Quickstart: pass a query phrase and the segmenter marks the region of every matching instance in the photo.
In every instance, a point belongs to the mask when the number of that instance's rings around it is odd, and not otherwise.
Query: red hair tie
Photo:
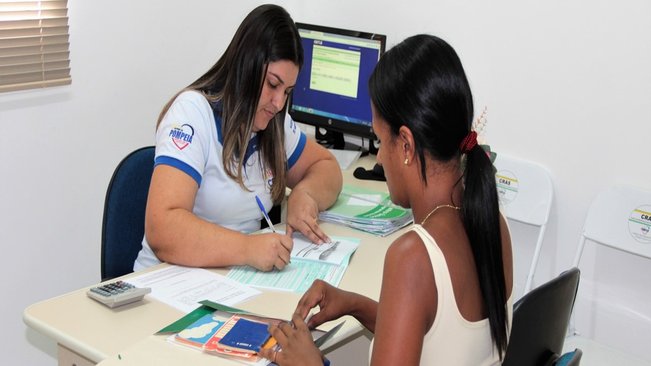
[[[471,131],[462,141],[460,145],[460,149],[462,154],[468,153],[470,151],[477,145],[477,134],[475,131]]]

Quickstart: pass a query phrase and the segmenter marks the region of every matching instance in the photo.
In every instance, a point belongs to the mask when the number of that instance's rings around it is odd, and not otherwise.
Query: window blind
[[[69,39],[68,31],[67,0],[46,0],[38,1],[0,0],[0,92],[37,88],[70,84]]]

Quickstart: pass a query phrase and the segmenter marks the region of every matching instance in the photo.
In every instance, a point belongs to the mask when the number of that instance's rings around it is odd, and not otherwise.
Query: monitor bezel
[[[330,117],[326,117],[294,110],[293,105],[293,92],[289,100],[287,110],[294,121],[313,126],[316,128],[323,128],[327,130],[373,140],[377,139],[371,126],[360,125],[352,123],[339,119]],[[340,28],[297,22],[296,25],[299,31],[302,29],[352,37],[368,40],[380,41],[380,46],[379,57],[381,57],[386,49],[386,35]]]

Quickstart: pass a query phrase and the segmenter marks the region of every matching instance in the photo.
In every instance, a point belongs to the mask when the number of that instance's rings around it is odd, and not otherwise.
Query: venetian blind
[[[0,92],[28,89],[70,84],[69,40],[68,29],[67,0],[48,0],[36,1],[0,0]]]

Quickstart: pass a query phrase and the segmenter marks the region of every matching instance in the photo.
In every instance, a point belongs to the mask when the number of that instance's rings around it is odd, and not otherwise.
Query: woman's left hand
[[[269,349],[264,349],[259,352],[261,356],[275,363],[280,366],[300,365],[305,366],[323,366],[323,358],[320,352],[314,343],[311,333],[303,319],[298,314],[294,314],[292,318],[292,323],[285,322],[281,323],[277,326],[270,326],[270,332],[280,346],[279,350]]]
[[[321,244],[326,242],[330,242],[330,238],[322,231],[317,222],[319,212],[318,203],[305,191],[298,189],[292,191],[288,198],[287,209],[287,235],[291,236],[293,231],[298,231],[314,243]]]

